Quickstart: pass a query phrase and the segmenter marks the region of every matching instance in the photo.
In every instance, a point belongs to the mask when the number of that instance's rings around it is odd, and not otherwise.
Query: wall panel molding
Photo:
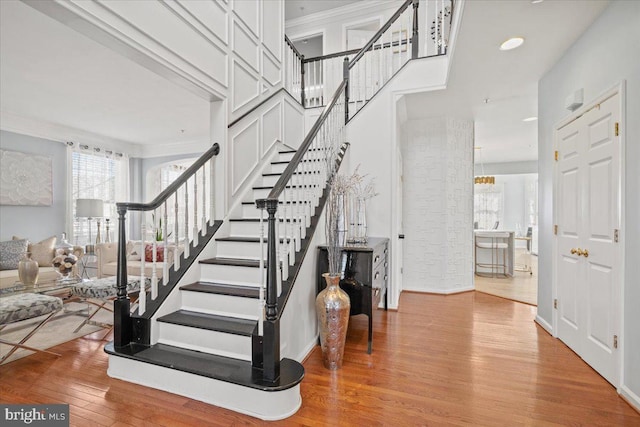
[[[233,51],[236,57],[241,59],[257,73],[260,73],[259,52],[260,42],[253,36],[252,36],[241,21],[235,18],[232,19],[233,24],[232,25],[231,38]]]
[[[281,69],[279,64],[275,63],[266,52],[263,51],[262,56],[262,76],[266,82],[268,82],[273,88],[282,82],[281,73]]]
[[[178,2],[163,0],[164,4],[169,8],[173,9],[185,22],[221,49],[225,49],[228,44],[228,25],[227,12],[225,8],[215,1],[209,0],[182,2]]]
[[[260,9],[262,2],[256,1],[257,2],[247,1],[236,1],[232,4],[234,16],[240,19],[253,34],[256,38],[260,38],[260,25],[259,21],[260,13]]]
[[[231,97],[232,101],[231,105],[232,113],[235,113],[253,100],[259,97],[259,80],[254,73],[253,73],[239,61],[232,57],[232,65],[231,78],[232,82],[231,87]]]
[[[257,164],[260,157],[259,151],[260,125],[260,118],[255,118],[244,127],[237,130],[230,136],[230,162],[229,175],[232,191],[232,196],[235,195]]]

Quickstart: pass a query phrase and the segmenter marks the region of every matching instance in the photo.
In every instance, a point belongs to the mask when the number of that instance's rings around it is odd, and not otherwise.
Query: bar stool
[[[509,232],[497,232],[493,231],[484,233],[480,232],[475,232],[475,274],[482,277],[507,277],[507,265],[506,260],[507,256]],[[491,252],[491,264],[478,262],[477,248],[484,249],[489,249]],[[478,272],[478,268],[491,268],[491,274]],[[502,255],[502,261],[500,264],[500,255]],[[503,273],[498,273],[501,267]],[[479,238],[484,240],[479,240]]]

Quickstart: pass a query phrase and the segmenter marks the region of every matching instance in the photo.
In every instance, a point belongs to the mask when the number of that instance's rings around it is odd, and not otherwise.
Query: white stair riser
[[[296,153],[278,153],[277,160],[278,161],[287,161],[287,162],[291,161],[291,160],[295,154]]]
[[[175,346],[217,355],[250,361],[251,359],[251,337],[179,325],[163,322],[158,322],[159,328],[159,343]]]
[[[112,355],[109,355],[109,367],[107,372],[110,377],[173,393],[262,419],[274,421],[284,419],[294,414],[301,407],[300,385],[285,390],[267,392],[176,370]]]
[[[226,258],[255,259],[259,259],[261,255],[266,259],[266,238],[265,242],[264,255],[262,253],[260,242],[246,242],[224,241],[217,241],[216,256]]]
[[[260,236],[260,221],[230,221],[230,235],[235,236]],[[290,235],[292,232],[291,222],[279,222],[279,236],[284,238],[285,232]],[[298,232],[298,223],[297,221],[293,223],[293,229],[294,237]],[[267,233],[268,227],[266,219],[263,223],[265,237]]]
[[[181,293],[182,305],[182,309],[186,310],[231,317],[236,317],[253,320],[257,320],[260,313],[260,303],[258,299],[254,298],[248,298],[226,295],[214,294],[202,292],[196,292],[183,290]]]
[[[216,282],[220,281],[224,282],[229,281],[246,284],[248,286],[254,286],[259,287],[262,281],[259,268],[255,267],[247,267],[212,264],[201,264],[201,281]]]
[[[272,173],[283,173],[287,166],[287,164],[285,163],[279,163],[277,164],[270,164],[270,166],[269,171]]]
[[[260,218],[260,210],[254,204],[250,205],[246,205],[242,204],[242,218]],[[279,204],[278,209],[279,215],[286,214],[286,216],[290,216],[293,211],[297,216],[299,213],[300,205],[296,203],[292,204],[288,203],[286,204]],[[301,205],[303,206],[302,211],[304,215],[310,216],[310,210],[309,205],[310,204],[306,203]],[[266,210],[263,215],[263,218],[266,219],[267,215]]]
[[[260,186],[273,186],[276,184],[280,177],[280,175],[271,175],[267,176],[262,177]]]

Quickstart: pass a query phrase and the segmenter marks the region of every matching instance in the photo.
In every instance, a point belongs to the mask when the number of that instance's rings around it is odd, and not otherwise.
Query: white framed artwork
[[[53,202],[52,197],[52,159],[49,157],[13,151],[0,150],[0,205],[29,206],[51,206]]]

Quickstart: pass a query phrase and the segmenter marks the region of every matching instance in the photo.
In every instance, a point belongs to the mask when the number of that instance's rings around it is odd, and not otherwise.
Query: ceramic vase
[[[347,328],[349,319],[350,305],[349,296],[339,287],[340,275],[331,275],[325,272],[324,276],[327,286],[318,295],[316,299],[316,309],[318,321],[320,329],[320,339],[324,366],[330,370],[335,370],[342,367]]]
[[[37,282],[39,274],[39,266],[38,262],[32,259],[30,252],[26,252],[24,258],[19,261],[18,267],[19,279],[22,284],[29,286],[34,286]]]

